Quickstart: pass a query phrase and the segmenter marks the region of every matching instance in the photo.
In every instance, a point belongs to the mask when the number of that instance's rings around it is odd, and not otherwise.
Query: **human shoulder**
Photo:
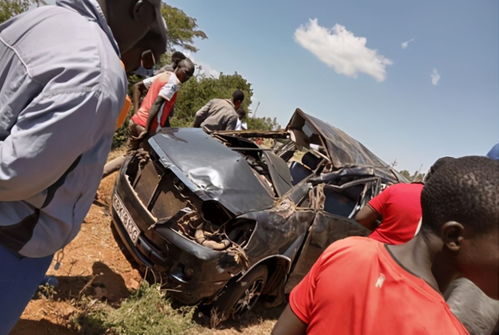
[[[394,184],[388,187],[387,189],[395,190],[404,189],[421,189],[423,186],[423,184],[418,182],[413,182],[415,183],[400,183]]]
[[[31,79],[52,91],[83,88],[90,89],[98,89],[110,83],[122,82],[125,76],[117,54],[108,38],[97,23],[90,21],[78,13],[74,11],[56,6],[43,6],[43,7],[28,11],[19,18],[14,20],[1,34],[2,38],[16,53],[25,67]],[[116,81],[115,77],[122,77]],[[110,89],[116,86],[111,84]]]
[[[365,237],[352,236],[342,239],[335,242],[325,249],[323,253],[320,257],[320,261],[325,265],[331,264],[331,261],[337,262],[342,259],[350,263],[359,263],[368,262],[374,258],[379,252],[379,247],[381,243],[375,240]]]

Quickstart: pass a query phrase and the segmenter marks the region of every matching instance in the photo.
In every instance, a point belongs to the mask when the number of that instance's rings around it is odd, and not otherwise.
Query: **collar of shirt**
[[[77,1],[73,0],[56,0],[56,4],[57,6],[73,10],[86,17],[90,20],[97,22],[100,27],[105,33],[109,39],[113,48],[118,56],[120,56],[119,47],[108,24],[105,16],[101,8],[96,0],[81,0]]]
[[[175,73],[176,72],[171,72],[170,77],[168,81],[180,87],[182,84],[178,78],[177,77]]]
[[[235,106],[231,99],[223,99],[226,101],[235,109]]]

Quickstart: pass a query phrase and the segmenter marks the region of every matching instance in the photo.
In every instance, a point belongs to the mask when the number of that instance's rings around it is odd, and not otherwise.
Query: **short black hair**
[[[193,62],[188,58],[186,58],[179,61],[177,68],[183,69],[188,77],[191,77],[193,74],[195,70],[195,66]]]
[[[172,68],[175,70],[180,62],[181,61],[187,58],[182,52],[176,51],[171,55]]]
[[[436,160],[432,166],[431,166],[424,179],[426,183],[429,180],[435,171],[444,165],[445,164],[453,161],[457,158],[446,156],[444,157],[442,157]]]
[[[232,101],[234,102],[238,102],[236,101],[242,102],[244,99],[244,94],[241,90],[237,89],[233,92],[232,97]]]
[[[435,233],[439,232],[440,227],[446,222],[455,221],[471,228],[473,232],[478,234],[488,232],[495,227],[499,227],[499,162],[481,156],[467,156],[447,162],[435,171],[424,187],[421,195],[422,215],[422,226],[425,230],[429,229]]]

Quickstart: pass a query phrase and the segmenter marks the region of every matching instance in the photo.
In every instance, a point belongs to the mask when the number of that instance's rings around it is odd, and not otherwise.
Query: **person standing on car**
[[[162,128],[170,126],[169,121],[175,104],[177,93],[180,88],[182,83],[186,82],[193,74],[195,67],[191,60],[185,57],[177,61],[179,62],[173,64],[174,68],[174,72],[166,71],[161,73],[151,78],[151,80],[144,80],[141,85],[149,86],[149,90],[140,107],[130,120],[129,125],[129,137],[127,154],[138,149],[143,140],[149,135],[154,134]],[[103,178],[114,172],[121,168],[126,159],[126,154],[110,161],[105,165],[102,176]],[[134,95],[138,101],[137,96],[134,89]]]
[[[461,276],[468,278],[490,297],[497,299],[499,295],[499,245],[496,240],[499,233],[499,162],[484,157],[472,156],[457,159],[440,167],[424,186],[421,197],[422,211],[422,228],[420,234],[407,243],[398,245],[385,245],[373,239],[362,237],[351,237],[334,242],[322,254],[305,277],[290,293],[289,303],[273,329],[273,335],[324,334],[332,333],[340,335],[410,334],[469,334],[450,310],[442,297],[440,289],[445,289],[453,278]]]
[[[33,9],[14,17],[0,25],[0,262],[0,334],[7,334],[16,322],[44,276],[55,252],[71,241],[76,235],[94,197],[111,144],[117,117],[124,102],[128,82],[119,56],[136,45],[150,31],[159,32],[157,42],[166,46],[166,27],[160,13],[161,0],[58,0],[55,6],[44,6]],[[122,58],[125,64],[136,60]]]
[[[423,187],[423,183],[399,183],[388,187],[383,191],[368,202],[355,216],[355,220],[373,232],[368,236],[385,244],[399,244],[408,242],[415,236],[419,229],[419,224],[421,216],[421,209],[420,198]],[[432,166],[426,176],[426,181],[430,179],[431,175],[441,166],[454,159],[450,157],[444,157],[437,160]],[[377,220],[381,220],[380,224],[376,226]]]
[[[196,112],[193,127],[198,127],[205,128],[210,131],[221,130],[234,130],[236,129],[239,117],[237,111],[241,106],[244,99],[244,93],[238,89],[232,93],[232,99],[212,99],[200,109]]]

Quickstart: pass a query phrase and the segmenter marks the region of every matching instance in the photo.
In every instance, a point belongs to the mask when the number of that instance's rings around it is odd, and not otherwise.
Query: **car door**
[[[365,178],[363,179],[346,183],[340,186],[336,185],[320,184],[315,186],[309,197],[310,199],[310,206],[315,209],[315,216],[298,256],[296,257],[285,287],[285,292],[289,293],[294,286],[302,279],[326,247],[335,241],[350,236],[368,236],[369,230],[356,222],[353,217],[358,210],[361,204],[365,203],[366,199],[372,196],[372,191],[375,187],[378,181],[374,178]]]

